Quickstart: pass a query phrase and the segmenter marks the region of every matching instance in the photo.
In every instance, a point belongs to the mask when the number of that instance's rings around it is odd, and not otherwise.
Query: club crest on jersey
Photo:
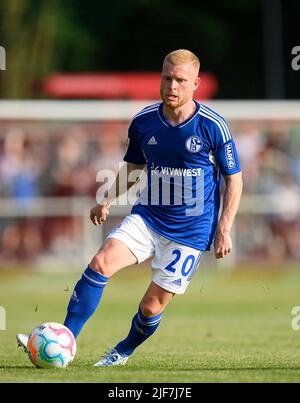
[[[195,136],[190,136],[186,141],[185,145],[186,149],[192,153],[196,153],[200,151],[202,147],[202,143],[199,137]]]

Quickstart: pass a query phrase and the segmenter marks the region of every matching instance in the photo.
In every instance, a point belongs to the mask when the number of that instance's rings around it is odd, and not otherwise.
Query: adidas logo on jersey
[[[157,145],[157,142],[154,136],[152,136],[148,142],[147,144],[150,145]]]

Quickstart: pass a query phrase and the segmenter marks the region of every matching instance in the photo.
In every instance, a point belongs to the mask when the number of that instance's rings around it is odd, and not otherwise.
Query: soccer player
[[[193,94],[200,84],[199,74],[200,64],[198,57],[189,50],[181,49],[170,53],[164,58],[160,90],[162,102],[146,107],[133,118],[129,128],[129,142],[124,161],[128,173],[145,169],[147,176],[146,187],[141,193],[131,212],[118,227],[112,231],[91,261],[76,285],[68,307],[65,324],[77,337],[85,324],[97,308],[109,279],[120,270],[127,266],[142,262],[151,256],[153,273],[150,285],[141,300],[127,336],[94,365],[99,367],[125,364],[136,348],[148,339],[158,328],[165,308],[175,294],[183,294],[197,269],[203,254],[214,243],[215,255],[218,260],[230,253],[232,246],[230,231],[239,205],[242,189],[242,175],[234,142],[228,126],[220,115],[193,99]],[[113,200],[106,197],[91,210],[90,218],[94,225],[100,225],[106,220]],[[221,180],[223,176],[225,187],[222,211],[219,219]],[[26,346],[28,337],[18,334],[19,344]],[[121,171],[114,185],[118,191]]]

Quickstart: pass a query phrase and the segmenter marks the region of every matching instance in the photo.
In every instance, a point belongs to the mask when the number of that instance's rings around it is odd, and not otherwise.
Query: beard
[[[186,102],[190,99],[188,98],[181,98],[177,97],[171,100],[166,96],[163,96],[162,99],[165,106],[171,109],[176,109],[186,104]]]
[[[161,88],[160,92],[161,98],[165,106],[171,109],[175,109],[179,108],[191,100],[190,94],[186,94],[183,96],[178,96],[178,95],[172,99],[168,98],[166,91]]]

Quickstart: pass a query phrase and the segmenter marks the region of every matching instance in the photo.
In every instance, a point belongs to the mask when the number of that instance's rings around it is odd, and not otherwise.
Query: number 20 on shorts
[[[181,269],[181,275],[185,277],[189,275],[194,268],[196,259],[194,255],[190,255],[185,258],[185,259],[182,264]],[[172,252],[173,257],[175,254],[175,257],[171,263],[167,266],[165,268],[168,272],[175,273],[177,268],[173,267],[181,260],[181,251],[177,249]]]

